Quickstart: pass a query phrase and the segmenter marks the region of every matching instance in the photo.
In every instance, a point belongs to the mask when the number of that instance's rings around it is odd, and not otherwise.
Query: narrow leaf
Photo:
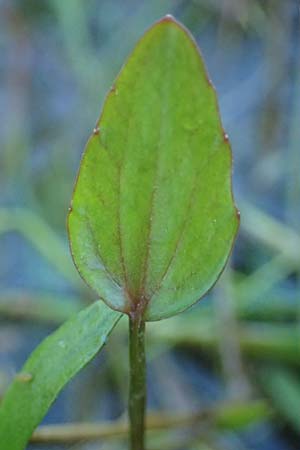
[[[300,433],[300,414],[299,410],[300,400],[300,389],[299,376],[288,369],[282,367],[270,366],[264,366],[259,372],[259,377],[263,385],[264,390],[271,398],[273,407],[278,413],[284,419],[289,423],[296,433]]]
[[[215,282],[223,269],[233,244],[239,221],[231,190],[231,154],[228,138],[221,125],[215,92],[207,76],[204,64],[194,41],[186,29],[170,16],[166,16],[149,30],[138,43],[107,96],[101,117],[87,145],[78,176],[68,221],[70,242],[75,264],[85,281],[113,308],[128,313],[142,307],[146,320],[157,320],[180,312],[202,297]]]
[[[9,388],[1,403],[0,412],[0,450],[20,450],[24,449],[32,433],[44,416],[60,391],[70,379],[94,357],[104,344],[107,337],[121,316],[118,312],[111,310],[102,301],[97,301],[69,320],[51,335],[44,340],[31,355]]]

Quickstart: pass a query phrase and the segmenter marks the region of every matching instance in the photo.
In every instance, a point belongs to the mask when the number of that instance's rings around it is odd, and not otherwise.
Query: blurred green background
[[[299,450],[300,428],[300,91],[300,31],[299,4],[297,0],[89,0],[0,0],[0,246],[0,397],[33,348],[60,323],[95,298],[95,294],[86,288],[73,267],[68,247],[65,223],[75,177],[84,145],[98,118],[105,94],[134,44],[148,26],[165,14],[171,13],[191,30],[202,50],[210,76],[218,92],[223,122],[231,140],[234,158],[234,191],[241,214],[241,228],[231,263],[212,292],[197,305],[182,315],[148,326],[148,399],[150,411],[179,413],[181,418],[174,428],[149,433],[149,449],[206,450]],[[128,373],[126,323],[124,318],[111,337],[106,348],[63,392],[45,419],[44,424],[117,419],[126,413]],[[112,435],[95,443],[83,441],[66,446],[49,445],[50,450],[64,448],[114,450],[126,448],[125,440]],[[48,448],[35,442],[31,449]],[[201,411],[206,413],[205,420],[196,419]],[[220,414],[220,405],[225,405],[226,414]]]

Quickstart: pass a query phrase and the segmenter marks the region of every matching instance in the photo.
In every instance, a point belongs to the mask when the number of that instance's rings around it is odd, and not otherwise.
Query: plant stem
[[[129,317],[129,346],[130,368],[129,408],[130,430],[130,450],[145,450],[144,441],[146,394],[146,379],[145,356],[145,344],[144,340],[145,330],[145,323],[140,314],[131,314]]]

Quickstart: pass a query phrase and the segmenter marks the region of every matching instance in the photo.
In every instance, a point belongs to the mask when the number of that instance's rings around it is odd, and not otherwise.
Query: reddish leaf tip
[[[170,20],[174,21],[175,20],[174,16],[170,14],[166,14],[164,18],[166,20]]]
[[[175,18],[170,14],[168,14],[164,16],[159,22],[160,23],[176,23],[176,24],[178,23]]]

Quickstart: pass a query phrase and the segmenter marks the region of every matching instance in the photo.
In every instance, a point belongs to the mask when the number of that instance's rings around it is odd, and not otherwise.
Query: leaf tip
[[[175,18],[173,15],[169,14],[167,14],[158,21],[157,24],[170,24],[181,25]]]
[[[163,18],[162,20],[165,21],[176,21],[176,20],[173,15],[169,14],[166,14]]]

